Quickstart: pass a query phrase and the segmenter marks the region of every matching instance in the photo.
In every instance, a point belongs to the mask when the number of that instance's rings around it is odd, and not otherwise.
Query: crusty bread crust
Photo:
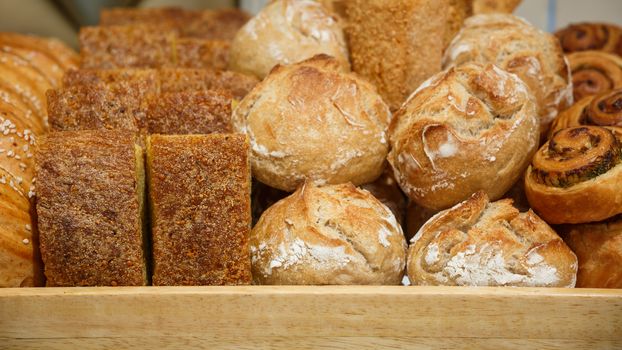
[[[83,131],[52,132],[43,138],[36,153],[37,201],[37,211],[41,253],[44,263],[48,286],[92,286],[147,285],[147,275],[144,254],[142,223],[140,183],[140,170],[137,166],[138,162],[142,163],[142,152],[136,152],[135,137],[133,133],[125,131],[93,130]]]
[[[348,52],[341,25],[338,19],[332,16],[322,5],[310,0],[280,0],[270,3],[240,29],[233,40],[230,53],[229,69],[253,75],[261,79],[265,77],[276,64],[292,64],[309,58],[319,54],[326,54],[334,57],[344,69],[349,70]]]
[[[569,68],[558,41],[553,35],[539,30],[520,18],[507,14],[490,14],[488,15],[478,15],[468,18],[461,30],[444,53],[443,68],[460,65],[469,62],[492,63],[504,70],[516,75],[524,81],[534,96],[537,104],[537,112],[540,118],[541,130],[544,135],[548,129],[549,125],[559,112],[572,105],[572,87]]]
[[[466,64],[440,73],[431,78],[418,89],[396,114],[389,131],[392,148],[388,156],[399,184],[406,194],[419,205],[434,210],[444,209],[464,200],[476,191],[483,190],[493,199],[498,199],[515,183],[528,164],[531,157],[536,150],[539,136],[535,107],[524,83],[514,75],[507,73],[492,65]]]
[[[391,116],[389,110],[371,84],[350,73],[341,72],[342,68],[336,60],[325,55],[318,55],[308,60],[292,65],[275,67],[267,78],[255,87],[234,110],[232,118],[234,130],[248,134],[251,143],[253,174],[258,180],[272,187],[287,191],[293,191],[306,179],[319,184],[333,184],[351,182],[357,185],[373,181],[381,174],[388,149],[386,132]]]
[[[413,285],[516,286],[547,287],[574,287],[577,273],[577,258],[556,233],[541,219],[531,211],[520,213],[512,204],[512,200],[506,199],[491,203],[483,192],[477,192],[469,199],[447,210],[440,212],[429,220],[412,239],[408,254],[408,276]]]
[[[292,285],[365,284],[395,285],[400,283],[404,272],[406,243],[401,228],[392,212],[368,192],[347,184],[319,187],[308,183],[303,185],[294,193],[266,210],[252,231],[250,242],[254,283],[259,284]]]

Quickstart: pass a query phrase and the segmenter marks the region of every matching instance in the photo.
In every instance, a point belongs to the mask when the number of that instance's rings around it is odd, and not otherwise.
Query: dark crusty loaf
[[[36,154],[37,198],[37,208],[41,255],[44,263],[48,286],[92,286],[147,285],[147,277],[143,236],[143,219],[144,175],[142,151],[135,143],[133,134],[128,132],[98,130],[84,131],[52,132],[42,139]]]
[[[147,144],[147,157],[153,244],[153,285],[224,285],[249,284],[251,280],[249,242],[251,218],[250,205],[250,181],[249,144],[245,135],[225,134],[205,135],[152,135]]]

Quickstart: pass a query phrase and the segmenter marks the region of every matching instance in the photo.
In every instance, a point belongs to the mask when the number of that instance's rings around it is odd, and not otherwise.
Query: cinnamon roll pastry
[[[579,225],[566,225],[560,229],[560,234],[569,247],[574,251],[578,259],[578,274],[576,287],[587,288],[622,288],[622,217],[618,217],[604,222]]]
[[[572,107],[561,113],[551,126],[550,136],[561,129],[583,125],[612,126],[618,126],[622,127],[622,88],[605,92],[595,96],[588,96],[575,103]]]
[[[603,51],[622,55],[622,28],[613,24],[584,22],[570,25],[557,31],[555,34],[558,38],[564,51],[568,53],[579,51],[594,50]]]
[[[549,224],[582,223],[604,220],[622,212],[622,149],[622,128],[612,127],[588,126],[586,125],[559,130],[535,154],[525,176],[525,190],[530,206]]]
[[[389,128],[389,135],[392,148],[388,156],[398,182],[403,191],[419,205],[434,210],[442,210],[468,198],[474,191],[483,190],[493,199],[498,199],[518,180],[537,148],[539,137],[539,127],[534,104],[525,84],[516,76],[491,65],[469,63],[437,74],[421,85],[396,114]]]
[[[434,216],[423,226],[412,240],[407,257],[407,272],[412,285],[479,286],[567,287],[574,287],[576,281],[577,265],[577,258],[564,242],[546,223],[530,210],[522,213],[512,205],[512,200],[506,199],[491,203],[483,192],[477,192],[467,200]]]
[[[552,34],[541,31],[521,18],[508,14],[489,14],[472,16],[466,20],[461,30],[446,50],[443,59],[443,68],[461,65],[468,62],[491,63],[508,72],[515,74],[524,81],[535,98],[542,134],[544,135],[557,114],[572,105],[572,86],[570,78],[570,71],[558,41]]]
[[[615,55],[597,51],[585,51],[570,54],[567,56],[572,74],[573,90],[574,100],[578,101],[584,97],[598,94],[605,91],[622,87],[622,58]]]

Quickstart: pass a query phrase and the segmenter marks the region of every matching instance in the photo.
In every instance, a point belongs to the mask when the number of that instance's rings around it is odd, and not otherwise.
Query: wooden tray
[[[309,348],[354,349],[403,348],[448,349],[622,349],[622,290],[584,289],[430,287],[356,286],[297,287],[293,286],[248,286],[244,287],[133,287],[0,289],[0,348],[38,349],[77,348],[121,348],[150,349],[173,348],[238,349],[305,349]]]

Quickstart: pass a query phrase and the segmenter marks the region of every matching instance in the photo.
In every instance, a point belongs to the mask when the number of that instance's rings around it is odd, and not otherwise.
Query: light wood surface
[[[414,287],[284,287],[242,287],[35,288],[21,289],[0,289],[0,348],[38,349],[91,348],[131,348],[288,349],[330,348],[343,349],[407,348],[437,349],[601,349],[622,348],[622,290],[514,288]]]

